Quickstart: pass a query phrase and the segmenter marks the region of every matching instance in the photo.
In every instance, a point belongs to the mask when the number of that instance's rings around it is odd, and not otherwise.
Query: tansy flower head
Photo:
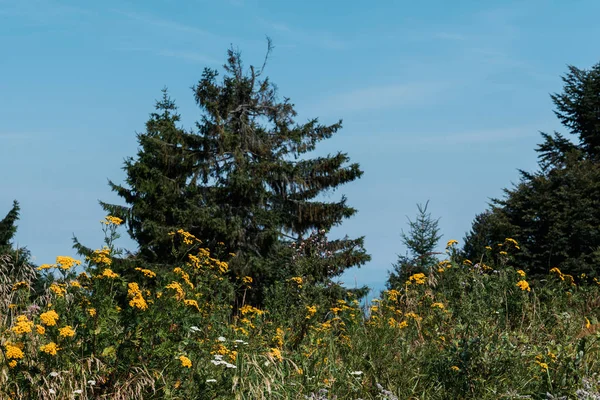
[[[184,367],[190,368],[192,367],[192,363],[190,359],[187,357],[183,355],[182,354],[179,358],[180,361],[183,368]]]
[[[20,359],[24,358],[24,354],[19,346],[6,343],[5,346],[5,357],[8,359]]]
[[[516,286],[520,288],[523,291],[529,291],[531,290],[529,285],[527,281],[524,280],[520,280],[522,281],[517,282]]]
[[[70,326],[66,326],[64,327],[59,329],[59,335],[62,337],[71,337],[75,336],[75,330]]]
[[[43,324],[48,326],[52,326],[56,325],[56,322],[59,318],[58,314],[53,310],[40,314],[40,318]]]
[[[105,277],[111,279],[113,279],[119,277],[119,275],[108,268],[105,268],[102,273],[101,277]]]
[[[106,216],[104,220],[103,220],[100,222],[106,225],[114,225],[119,226],[123,221],[122,219],[114,216],[109,215],[107,216]]]
[[[14,333],[19,334],[23,334],[32,332],[32,329],[34,325],[33,321],[29,321],[28,317],[24,315],[22,315],[17,317],[17,321],[13,327],[11,329]]]
[[[76,265],[80,265],[82,261],[80,261],[68,256],[57,256],[56,259],[56,265],[60,268],[64,270],[68,270]]]
[[[51,342],[47,344],[40,347],[40,350],[45,353],[50,355],[55,356],[60,349],[54,342]]]

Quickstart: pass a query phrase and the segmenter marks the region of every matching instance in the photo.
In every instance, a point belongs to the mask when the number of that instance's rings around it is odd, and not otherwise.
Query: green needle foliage
[[[408,234],[402,231],[402,243],[409,249],[409,254],[404,256],[399,255],[397,262],[393,266],[393,271],[390,272],[386,286],[390,289],[401,287],[409,276],[416,273],[427,273],[430,267],[435,266],[438,260],[434,252],[434,250],[442,235],[439,234],[439,219],[433,219],[427,211],[429,200],[423,205],[417,203],[418,213],[416,218],[413,222],[408,218],[409,230]]]
[[[531,273],[542,274],[554,267],[559,267],[566,272],[575,275],[585,274],[595,276],[600,272],[597,266],[600,254],[600,146],[600,63],[585,71],[572,66],[563,78],[563,93],[550,95],[556,107],[555,113],[561,122],[577,140],[570,141],[559,133],[550,134],[542,133],[544,141],[538,147],[540,170],[534,173],[521,171],[521,181],[511,189],[505,189],[505,199],[492,199],[491,209],[476,217],[471,231],[465,239],[465,255],[469,258],[485,253],[485,246],[493,247],[503,242],[506,237],[512,237],[521,244],[521,251],[517,256],[519,262],[528,265]]]
[[[223,78],[218,82],[219,71],[206,68],[198,84],[193,88],[196,102],[203,115],[192,132],[180,127],[176,106],[165,91],[146,127],[146,132],[138,135],[140,148],[137,158],[125,161],[126,186],[110,182],[111,188],[126,202],[126,206],[101,203],[107,212],[126,221],[129,233],[139,246],[138,259],[153,263],[170,264],[176,261],[172,250],[173,242],[168,233],[180,228],[202,240],[204,246],[230,262],[233,278],[253,277],[253,290],[244,299],[261,304],[265,287],[301,272],[294,270],[292,243],[298,243],[312,232],[327,231],[356,213],[343,195],[338,201],[323,201],[322,194],[361,177],[362,173],[357,163],[351,163],[348,154],[341,152],[323,157],[307,158],[307,154],[316,149],[318,143],[333,136],[342,126],[341,120],[331,125],[323,125],[315,118],[301,124],[295,122],[296,112],[289,98],[279,99],[275,86],[263,74],[266,62],[258,69],[252,66],[245,70],[239,51],[229,50]],[[313,273],[313,279],[322,282],[340,274],[347,268],[364,264],[369,258],[363,247],[363,238],[347,239],[328,242],[329,259],[327,265]]]

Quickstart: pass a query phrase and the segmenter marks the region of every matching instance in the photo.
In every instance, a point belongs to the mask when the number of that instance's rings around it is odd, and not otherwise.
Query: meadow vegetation
[[[12,246],[20,210],[17,201],[0,224],[0,399],[507,399],[600,399],[600,163],[600,63],[588,71],[570,67],[563,94],[553,96],[559,118],[580,140],[573,143],[559,134],[545,135],[540,148],[540,172],[522,174],[521,182],[477,216],[464,242],[448,241],[443,254],[433,253],[442,234],[424,205],[401,238],[410,252],[398,259],[379,298],[365,303],[366,288],[348,289],[336,280],[346,269],[363,265],[371,259],[364,247],[364,237],[329,240],[329,231],[357,212],[344,198],[326,202],[322,195],[362,177],[362,170],[344,153],[308,159],[317,144],[341,130],[341,122],[323,126],[316,118],[297,125],[293,103],[277,99],[275,86],[262,76],[265,67],[244,69],[239,53],[230,49],[222,82],[217,82],[218,71],[206,69],[193,94],[203,115],[194,132],[180,127],[177,109],[165,90],[139,139],[139,153],[125,162],[126,182],[109,184],[125,204],[100,203],[108,215],[101,222],[105,243],[89,248],[73,238],[79,257],[58,256],[53,264],[32,265],[29,251]],[[138,248],[131,253],[117,246],[122,230],[137,242]]]
[[[228,264],[207,252],[197,238],[182,230],[171,235],[178,254],[185,254],[185,260],[166,273],[158,274],[150,269],[136,268],[137,278],[128,281],[111,269],[113,244],[121,219],[106,217],[107,244],[83,263],[69,257],[57,257],[55,264],[37,267],[44,273],[55,272],[56,279],[31,302],[34,273],[14,282],[4,275],[1,312],[0,397],[53,399],[216,398],[258,399],[265,398],[357,399],[534,398],[594,398],[598,397],[600,364],[600,281],[583,276],[574,277],[554,268],[545,276],[534,280],[510,261],[520,245],[510,237],[486,253],[476,265],[458,255],[456,240],[448,242],[446,258],[426,273],[412,274],[400,288],[387,290],[365,310],[350,291],[334,301],[319,294],[308,275],[294,277],[274,288],[264,309],[245,304],[232,311],[233,292],[246,290],[254,284],[249,276],[236,282],[227,279]],[[500,254],[501,263],[488,263],[494,253]]]

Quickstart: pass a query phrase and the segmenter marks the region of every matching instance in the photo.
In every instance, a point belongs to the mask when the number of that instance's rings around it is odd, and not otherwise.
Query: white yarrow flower
[[[359,376],[363,374],[363,371],[354,371],[350,373],[350,375]]]
[[[55,390],[51,388],[50,390],[49,388],[49,392],[50,394],[54,394],[57,392]]]
[[[206,383],[214,383],[218,381],[215,379],[208,379],[207,378]]]
[[[87,383],[92,386],[95,385],[96,385],[96,381],[94,380],[88,380]]]
[[[54,377],[58,376],[60,374],[57,372],[53,372],[55,371],[51,372],[50,371],[49,376]]]
[[[221,342],[225,342],[226,340],[226,338],[222,336],[219,336],[217,340]]]
[[[78,389],[76,390],[74,390],[73,393],[76,394],[81,394],[82,392],[82,390]]]
[[[191,326],[190,329],[191,330],[195,332],[197,332],[202,331],[196,326]]]

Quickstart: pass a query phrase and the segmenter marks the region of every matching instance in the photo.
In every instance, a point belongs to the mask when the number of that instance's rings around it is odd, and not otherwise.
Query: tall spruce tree
[[[409,275],[421,272],[427,272],[430,267],[436,264],[438,260],[434,252],[435,247],[442,237],[439,233],[439,219],[433,219],[430,213],[426,212],[429,202],[428,200],[425,205],[417,204],[418,212],[416,219],[412,221],[407,216],[409,227],[408,233],[402,232],[401,236],[402,242],[409,251],[407,255],[399,255],[397,262],[393,265],[393,269],[389,274],[386,286],[390,289],[396,288],[403,285]]]
[[[0,254],[6,254],[12,251],[12,240],[16,234],[17,228],[16,223],[19,218],[20,207],[18,202],[14,199],[12,208],[0,222]]]
[[[218,71],[206,68],[198,84],[193,88],[196,102],[203,114],[194,132],[187,132],[176,126],[179,119],[173,103],[165,96],[157,105],[158,113],[152,115],[145,133],[138,135],[140,146],[137,159],[129,159],[125,164],[127,186],[111,183],[111,187],[128,205],[122,206],[101,203],[107,212],[127,220],[129,233],[139,246],[139,258],[156,263],[173,262],[168,232],[177,228],[184,229],[202,240],[209,249],[236,255],[229,262],[235,276],[250,275],[254,280],[254,302],[260,302],[264,287],[293,274],[286,257],[290,255],[289,244],[300,240],[312,231],[328,230],[355,214],[356,210],[348,205],[345,195],[333,203],[319,199],[324,192],[359,178],[363,174],[357,163],[351,163],[347,154],[341,152],[323,157],[305,158],[306,153],[314,150],[319,142],[329,138],[341,128],[341,121],[331,125],[322,125],[316,118],[302,124],[295,123],[296,113],[288,98],[278,99],[275,86],[262,76],[271,47],[270,42],[267,57],[261,68],[244,69],[239,51],[229,50],[222,82],[217,81]],[[321,281],[339,275],[347,268],[364,264],[369,258],[364,249],[362,238],[334,240],[327,243],[331,256],[326,270],[315,272]]]
[[[597,265],[600,260],[600,150],[600,63],[587,70],[583,70],[569,65],[569,71],[563,78],[563,93],[550,95],[556,107],[555,113],[559,119],[577,139],[572,142],[559,133],[550,134],[542,133],[543,141],[536,150],[539,154],[539,171],[532,173],[521,171],[521,181],[511,189],[505,189],[505,198],[492,200],[492,209],[477,218],[469,235],[465,239],[465,252],[467,257],[475,259],[485,252],[484,247],[502,243],[506,237],[512,237],[518,241],[522,250],[515,255],[517,262],[534,273],[544,274],[554,267],[559,267],[565,272],[575,274],[600,275]]]

